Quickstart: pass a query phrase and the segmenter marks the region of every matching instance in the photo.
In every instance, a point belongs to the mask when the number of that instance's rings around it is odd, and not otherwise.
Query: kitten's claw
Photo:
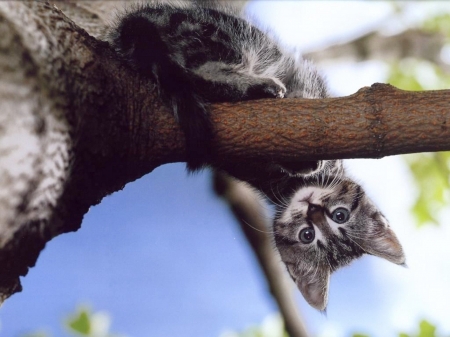
[[[248,99],[274,98],[284,98],[286,92],[286,88],[282,83],[277,80],[267,78],[260,83],[249,88],[247,92]]]
[[[282,83],[277,83],[277,81],[270,79],[268,79],[268,80],[265,87],[265,92],[269,94],[269,97],[280,98],[284,98],[286,91],[286,89]]]

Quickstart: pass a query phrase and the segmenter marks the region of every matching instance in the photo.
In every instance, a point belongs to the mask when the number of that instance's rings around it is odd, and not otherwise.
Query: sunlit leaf
[[[89,314],[86,310],[80,310],[73,318],[69,319],[68,324],[68,325],[73,331],[78,333],[82,335],[89,336],[91,329],[91,323],[90,319]]]
[[[436,327],[425,320],[422,320],[420,323],[420,328],[418,337],[436,337],[435,333],[436,331]]]
[[[389,83],[398,88],[405,90],[416,91],[420,91],[424,90],[424,89],[417,79],[417,76],[414,70],[417,65],[416,61],[410,60],[406,61],[402,61],[391,64],[390,69],[390,73],[387,80]]]
[[[441,33],[450,36],[450,15],[449,13],[445,13],[436,16],[427,18],[423,23],[422,26],[423,30],[424,30],[431,33]]]
[[[450,74],[446,73],[438,66],[430,61],[411,58],[406,58],[390,64],[390,70],[387,81],[391,84],[403,90],[416,91],[430,90],[447,89],[450,87]]]
[[[397,336],[402,337],[437,337],[436,334],[436,327],[427,321],[426,320],[422,320],[419,324],[419,332],[416,336],[416,334],[412,334],[412,335],[404,333],[401,333]]]
[[[412,208],[413,213],[419,226],[426,224],[438,224],[438,217],[440,213],[449,203],[450,186],[449,181],[450,171],[449,166],[450,156],[450,152],[439,152],[430,154],[424,153],[405,156],[404,157],[410,168],[418,189],[418,194],[415,203]],[[434,64],[428,61],[409,59],[405,59],[391,65],[390,76],[389,74],[388,82],[397,87],[404,90],[421,90],[442,89],[450,87],[450,75],[445,73],[438,67]],[[448,24],[447,20],[450,19],[450,16],[445,18],[433,19],[426,23],[428,29],[437,29]]]
[[[224,333],[219,337],[289,337],[285,331],[283,321],[280,315],[270,315],[264,319],[261,325],[248,328],[241,332],[228,332]]]
[[[64,325],[72,335],[90,337],[126,337],[123,335],[113,334],[108,331],[111,325],[111,319],[108,313],[101,311],[91,313],[91,311],[87,309],[80,309],[64,321]],[[20,337],[49,337],[51,336],[44,332],[34,332],[30,334],[23,335]]]
[[[450,152],[435,152],[437,153],[416,154],[404,156],[404,157],[410,168],[418,188],[419,192],[415,203],[412,210],[419,226],[424,224],[431,223],[438,224],[437,216],[441,210],[449,204],[450,184],[449,178],[450,174],[449,162],[450,160]]]
[[[399,335],[397,336],[402,337],[410,337],[410,335],[405,333],[399,333]]]

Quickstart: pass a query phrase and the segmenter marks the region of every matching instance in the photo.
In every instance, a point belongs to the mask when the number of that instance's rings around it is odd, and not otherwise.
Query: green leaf
[[[423,22],[422,27],[424,31],[435,34],[439,33],[443,34],[447,36],[450,36],[450,14],[448,13],[444,13],[446,14],[442,14],[432,17],[428,18]]]
[[[436,327],[425,320],[422,320],[419,325],[420,329],[418,337],[436,337],[435,333],[436,331]]]
[[[409,337],[411,336],[405,333],[399,333],[399,337]]]
[[[364,334],[356,333],[351,337],[369,337],[371,336]]]
[[[267,316],[260,325],[250,327],[240,332],[230,331],[221,335],[221,337],[289,337],[287,333],[284,329],[284,324],[280,314]]]
[[[416,201],[412,208],[413,213],[419,226],[426,224],[438,224],[437,217],[441,210],[449,204],[450,198],[450,170],[449,166],[450,160],[450,152],[437,152],[435,153],[423,153],[403,156],[409,166],[418,190]]]
[[[88,311],[84,310],[80,310],[76,316],[68,321],[68,325],[73,331],[78,333],[82,335],[89,336],[91,329],[91,324],[90,315]]]
[[[417,68],[417,60],[403,60],[398,62],[394,62],[391,66],[390,73],[388,77],[387,82],[398,88],[405,90],[418,91],[424,90],[423,86],[418,81],[416,72]]]

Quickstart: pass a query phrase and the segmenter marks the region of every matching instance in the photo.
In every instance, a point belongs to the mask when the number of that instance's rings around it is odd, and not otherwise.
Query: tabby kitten
[[[232,10],[212,2],[199,1],[171,4],[166,2],[145,4],[132,7],[121,14],[109,33],[109,41],[128,65],[157,83],[161,97],[171,107],[185,134],[189,169],[194,170],[203,167],[212,156],[209,146],[213,134],[208,112],[208,104],[214,102],[286,97],[319,98],[328,97],[324,81],[310,63],[281,47],[276,39],[255,27]],[[290,274],[309,304],[323,311],[327,303],[327,293],[330,273],[366,253],[376,255],[398,264],[404,264],[403,249],[383,216],[365,194],[361,187],[345,175],[341,161],[320,161],[293,165],[282,163],[261,164],[257,169],[229,167],[226,171],[239,179],[244,180],[266,195],[277,207],[273,230],[276,245]]]
[[[330,274],[337,269],[348,264],[365,253],[381,257],[399,265],[405,265],[405,258],[402,247],[386,219],[356,182],[347,177],[342,166],[342,161],[322,161],[323,169],[291,177],[278,186],[277,196],[272,194],[272,199],[277,205],[273,228],[275,242],[287,270],[309,304],[318,310],[326,309]]]
[[[193,170],[203,167],[211,155],[209,145],[213,134],[207,107],[208,103],[224,101],[236,101],[266,98],[298,97],[313,98],[326,96],[326,88],[323,80],[310,63],[285,52],[276,41],[238,16],[232,8],[222,7],[212,1],[184,2],[175,3],[155,2],[133,6],[120,15],[114,27],[110,30],[109,39],[112,45],[133,68],[143,75],[153,79],[157,83],[161,96],[171,107],[185,134],[187,151],[187,164],[189,169]]]

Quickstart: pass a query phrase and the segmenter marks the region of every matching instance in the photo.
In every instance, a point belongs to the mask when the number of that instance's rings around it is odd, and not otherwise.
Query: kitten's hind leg
[[[188,171],[193,172],[206,166],[211,158],[211,148],[212,132],[213,128],[209,116],[209,112],[202,98],[194,93],[187,91],[179,91],[176,95],[172,95],[172,106],[174,114],[178,121],[185,135],[186,147],[186,154],[187,158],[186,163]]]
[[[186,144],[187,167],[190,172],[200,169],[206,165],[210,156],[210,146],[212,135],[212,128],[209,118],[209,114],[202,95],[193,82],[196,76],[173,59],[165,42],[162,37],[158,24],[149,13],[141,12],[136,12],[124,17],[116,29],[111,35],[111,42],[115,49],[119,51],[127,62],[142,75],[153,80],[158,83],[158,88],[162,99],[171,106],[174,114],[185,134]]]

